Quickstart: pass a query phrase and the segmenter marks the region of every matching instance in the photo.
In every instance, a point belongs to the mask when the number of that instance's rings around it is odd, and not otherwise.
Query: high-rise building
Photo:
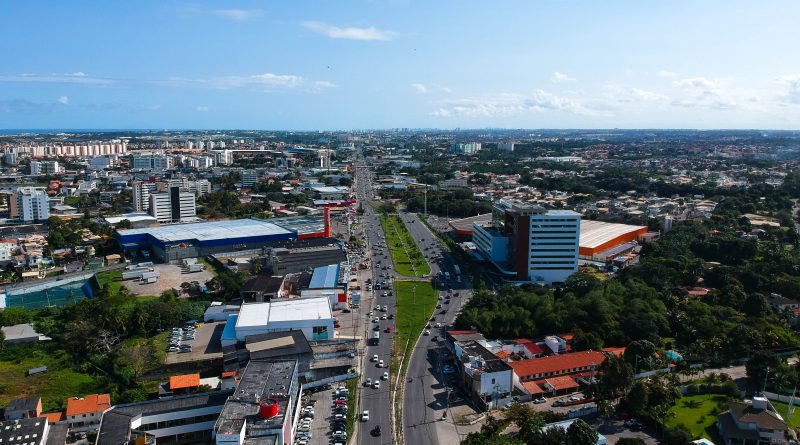
[[[156,184],[147,182],[133,181],[132,184],[132,197],[134,210],[139,212],[144,211],[148,211],[150,208],[150,195],[156,191]]]
[[[577,271],[578,267],[580,228],[580,214],[573,211],[561,210],[548,210],[543,207],[502,200],[494,207],[492,223],[485,225],[474,223],[473,241],[479,253],[491,262],[512,280],[549,283],[564,282],[568,276]]]
[[[515,147],[515,143],[513,142],[501,142],[497,144],[497,148],[502,151],[504,151],[513,152]]]
[[[19,219],[25,221],[43,221],[49,219],[49,206],[47,193],[42,188],[26,187],[20,187],[13,192],[10,199],[10,216],[15,219]]]
[[[452,152],[456,153],[465,154],[469,155],[474,154],[481,150],[482,146],[481,143],[470,142],[472,143],[455,143],[451,148]]]
[[[144,154],[133,156],[132,159],[131,168],[134,170],[159,171],[163,171],[169,168],[168,158],[164,155],[152,154]]]
[[[258,173],[254,170],[243,170],[241,173],[241,187],[250,187],[256,183],[258,179]]]
[[[180,222],[196,216],[196,206],[195,195],[189,192],[181,191],[181,187],[174,186],[161,193],[155,193],[150,195],[150,214],[157,219],[159,223]]]

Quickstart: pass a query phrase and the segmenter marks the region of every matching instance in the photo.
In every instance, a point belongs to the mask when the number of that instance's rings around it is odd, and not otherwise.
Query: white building
[[[498,149],[502,151],[504,151],[513,152],[515,147],[515,143],[513,142],[502,142],[497,144]]]
[[[196,198],[193,193],[181,191],[180,187],[171,187],[166,192],[150,194],[150,214],[157,219],[159,223],[164,223],[184,221],[196,217]]]
[[[568,276],[577,271],[578,265],[580,230],[580,214],[572,211],[558,210],[547,210],[542,207],[501,200],[494,208],[493,222],[488,225],[474,224],[473,240],[479,254],[493,263],[502,272],[517,281],[526,281],[546,283],[564,282]]]
[[[479,143],[472,142],[470,143],[457,143],[453,144],[452,148],[452,152],[457,153],[465,154],[469,155],[474,154],[481,150],[483,144]]]
[[[506,363],[475,340],[471,340],[464,342],[454,342],[455,355],[458,359],[463,370],[464,383],[467,388],[488,407],[496,408],[507,401],[513,389],[513,369]]]
[[[150,195],[156,192],[156,184],[152,183],[137,181],[133,181],[131,185],[132,187],[132,196],[134,211],[138,212],[147,211],[150,209]]]
[[[58,161],[31,161],[30,168],[31,174],[56,174],[62,172],[63,170]]]
[[[13,192],[10,199],[10,217],[26,221],[42,221],[49,219],[49,210],[48,197],[44,189],[31,187],[21,187]]]
[[[332,339],[334,335],[334,322],[328,298],[324,297],[315,297],[317,298],[296,299],[263,303],[242,304],[235,327],[237,341],[244,341],[247,336],[272,332],[278,332],[294,330],[302,330],[308,341],[314,341]]]
[[[131,167],[133,170],[154,171],[162,171],[167,170],[170,166],[169,158],[163,155],[153,154],[140,154],[132,157]]]

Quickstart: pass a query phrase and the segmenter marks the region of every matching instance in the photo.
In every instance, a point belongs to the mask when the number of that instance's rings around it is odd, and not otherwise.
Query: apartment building
[[[137,181],[133,181],[131,185],[132,187],[132,196],[134,211],[138,212],[149,211],[150,207],[150,195],[156,193],[156,184],[154,183]]]
[[[25,221],[43,221],[49,219],[49,207],[47,194],[42,188],[26,187],[20,187],[13,192],[10,199],[10,216],[15,219],[19,219]]]
[[[160,223],[178,222],[187,220],[196,216],[196,199],[193,193],[182,191],[180,187],[170,187],[166,192],[151,194],[149,198],[150,202],[149,209],[151,215]]]

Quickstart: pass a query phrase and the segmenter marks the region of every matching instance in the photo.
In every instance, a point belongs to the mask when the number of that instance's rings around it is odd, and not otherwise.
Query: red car
[[[392,332],[392,328],[391,326],[387,326],[385,330],[386,333],[390,333]]]

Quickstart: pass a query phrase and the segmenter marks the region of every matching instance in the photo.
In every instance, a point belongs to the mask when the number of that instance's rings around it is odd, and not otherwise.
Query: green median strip
[[[397,215],[381,215],[381,225],[387,240],[387,246],[390,251],[396,272],[402,275],[413,277],[420,277],[430,274],[430,268],[424,256],[404,224]]]

